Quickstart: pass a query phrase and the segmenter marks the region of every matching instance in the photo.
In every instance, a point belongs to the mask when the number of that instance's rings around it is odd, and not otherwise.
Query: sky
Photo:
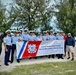
[[[4,5],[6,5],[12,2],[12,0],[1,0]]]
[[[50,23],[50,24],[53,28],[54,30],[59,31],[56,27],[56,23],[55,25],[54,21],[56,18],[54,15]],[[10,5],[8,4],[13,3],[14,0],[1,0],[4,5]],[[55,4],[54,0],[52,0],[51,2],[51,6],[53,4]],[[7,10],[9,7],[10,6],[7,6]]]

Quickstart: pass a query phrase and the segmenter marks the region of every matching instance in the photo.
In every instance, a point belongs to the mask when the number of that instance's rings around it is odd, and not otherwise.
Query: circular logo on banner
[[[36,45],[34,44],[30,45],[32,44],[28,45],[28,52],[31,54],[36,52]]]

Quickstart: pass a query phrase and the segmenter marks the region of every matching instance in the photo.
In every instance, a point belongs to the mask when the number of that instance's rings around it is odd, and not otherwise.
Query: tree
[[[0,0],[0,31],[2,31],[2,26],[4,18],[5,18],[4,13],[5,10],[3,5],[2,4]]]
[[[74,6],[74,5],[76,2],[76,0],[69,0],[71,12],[73,10]]]
[[[10,29],[11,25],[12,25],[16,18],[15,14],[12,13],[16,13],[14,11],[12,12],[13,9],[12,4],[10,10],[8,11],[5,6],[1,3],[1,0],[0,2],[0,31],[3,32],[4,32],[8,29]],[[7,12],[7,13],[6,14],[6,12]]]
[[[61,2],[60,5],[56,5],[56,8],[60,11],[56,13],[57,20],[56,23],[58,28],[62,30],[66,33],[71,32],[73,34],[71,35],[76,35],[75,31],[76,33],[76,6],[75,8],[76,5],[74,5],[74,7],[72,11],[70,10],[70,6],[69,1],[64,1],[66,2]]]
[[[49,6],[50,0],[16,0],[16,5],[17,3],[16,7],[15,5],[16,13],[13,13],[17,15],[15,15],[16,17],[15,22],[17,22],[20,27],[22,24],[22,27],[27,28],[30,30],[35,29],[35,30],[40,27],[42,31],[43,30],[44,30],[48,29],[46,30],[50,29],[49,30],[53,27],[50,26],[50,21],[52,14],[51,14],[53,9]]]

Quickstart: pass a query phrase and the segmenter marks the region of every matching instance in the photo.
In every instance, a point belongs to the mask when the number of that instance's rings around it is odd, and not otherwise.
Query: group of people
[[[3,42],[4,42],[5,54],[4,64],[7,66],[9,65],[8,62],[13,63],[14,59],[14,55],[16,48],[16,42],[19,41],[19,42],[22,41],[40,41],[55,40],[64,40],[65,42],[64,41],[65,46],[64,44],[65,48],[64,46],[65,51],[64,49],[65,52],[65,56],[66,54],[66,49],[68,52],[68,58],[66,59],[70,59],[70,51],[72,54],[72,59],[70,60],[74,60],[74,49],[75,43],[74,39],[71,34],[72,33],[68,33],[67,37],[64,32],[61,31],[57,33],[53,31],[52,30],[48,32],[49,31],[43,31],[43,35],[40,31],[37,36],[36,34],[35,36],[35,31],[32,30],[28,32],[28,31],[26,28],[23,33],[22,30],[16,31],[18,30],[13,31],[13,35],[11,35],[11,31],[9,30],[6,31],[6,37],[4,37]],[[58,54],[57,56],[58,58],[62,58],[63,60],[63,54]],[[18,63],[21,61],[17,60]],[[50,58],[50,54],[48,57]],[[54,57],[54,55],[51,56]],[[11,61],[10,59],[11,57]]]

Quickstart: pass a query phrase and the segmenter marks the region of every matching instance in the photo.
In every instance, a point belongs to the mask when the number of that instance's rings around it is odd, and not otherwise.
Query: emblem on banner
[[[35,44],[32,44],[28,45],[28,52],[31,53],[31,54],[36,52],[36,45]]]

